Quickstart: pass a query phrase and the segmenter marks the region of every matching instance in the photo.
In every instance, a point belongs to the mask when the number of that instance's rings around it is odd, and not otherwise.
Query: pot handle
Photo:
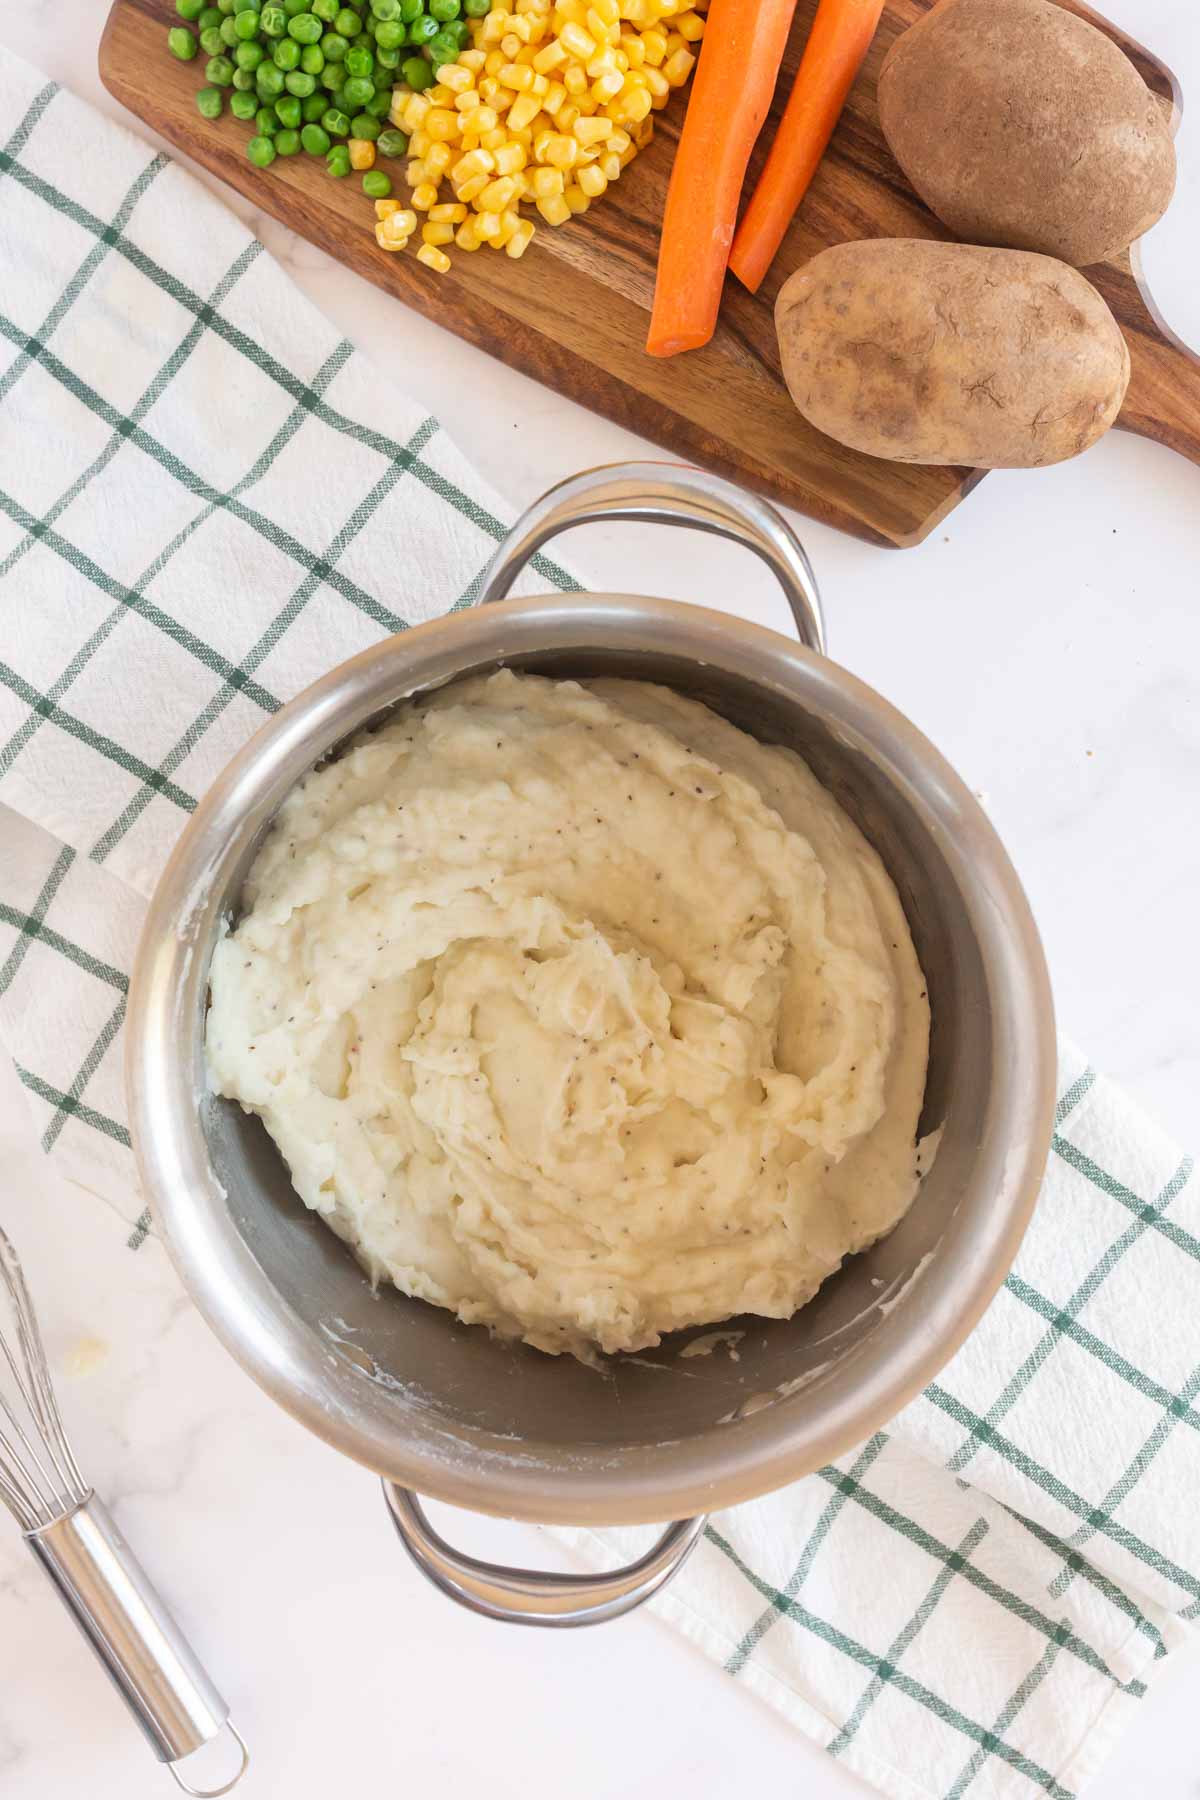
[[[397,1533],[421,1573],[445,1595],[475,1613],[497,1621],[549,1627],[571,1627],[607,1622],[633,1609],[657,1593],[683,1566],[706,1524],[704,1515],[670,1524],[651,1550],[624,1568],[602,1574],[574,1575],[545,1571],[526,1571],[480,1560],[453,1549],[432,1527],[415,1493],[384,1480],[384,1493]]]
[[[551,538],[574,526],[596,521],[629,520],[693,527],[735,541],[758,556],[774,574],[787,598],[802,645],[823,654],[825,637],[821,603],[814,573],[802,544],[780,512],[769,503],[708,472],[688,465],[643,461],[600,466],[559,483],[531,505],[505,537],[483,573],[476,605],[504,598],[527,563]]]

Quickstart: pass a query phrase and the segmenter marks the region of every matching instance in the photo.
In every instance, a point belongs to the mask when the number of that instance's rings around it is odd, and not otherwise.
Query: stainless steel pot
[[[381,1474],[397,1528],[421,1569],[455,1599],[493,1617],[574,1625],[614,1616],[652,1594],[684,1561],[709,1510],[749,1499],[800,1477],[864,1439],[931,1380],[976,1322],[1007,1271],[1032,1208],[1050,1140],[1055,1061],[1052,1005],[1039,938],[1012,867],[979,805],[934,748],[883,699],[825,657],[817,591],[803,547],[773,508],[698,470],[648,463],[591,471],[549,492],[516,526],[487,570],[477,606],[392,638],[340,666],[276,714],[239,754],[196,811],[164,873],[150,909],[132,986],[127,1034],[131,1117],[145,1191],[184,1283],[225,1346],[277,1401],[329,1443]],[[648,1357],[616,1359],[607,1376],[463,1326],[441,1309],[371,1289],[350,1253],[299,1201],[261,1123],[207,1092],[202,1051],[209,958],[221,921],[236,913],[244,874],[281,799],[313,765],[407,698],[503,664],[557,676],[623,675],[670,683],[758,737],[796,748],[874,843],[898,886],[928,981],[934,1026],[922,1131],[943,1131],[935,1162],[910,1213],[887,1239],[851,1261],[789,1322],[746,1319],[737,1363],[721,1353],[681,1361],[682,1332]],[[762,558],[782,583],[803,643],[687,604],[632,595],[558,594],[502,600],[540,545],[566,527],[601,518],[683,523],[731,538]],[[617,1524],[677,1520],[646,1558],[611,1576],[564,1577],[496,1568],[457,1553],[430,1528],[411,1489],[484,1512],[542,1522]]]

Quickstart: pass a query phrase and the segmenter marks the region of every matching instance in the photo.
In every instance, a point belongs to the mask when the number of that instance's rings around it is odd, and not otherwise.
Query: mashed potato
[[[207,1054],[216,1089],[261,1116],[287,1161],[299,1196],[354,1248],[372,1277],[551,1352],[636,1351],[674,1329],[749,1313],[788,1317],[848,1255],[888,1232],[912,1202],[930,1023],[924,981],[895,888],[863,836],[795,754],[761,745],[699,705],[663,688],[621,681],[561,682],[503,672],[438,692],[314,773],[287,800],[248,877],[245,914],[213,956]]]

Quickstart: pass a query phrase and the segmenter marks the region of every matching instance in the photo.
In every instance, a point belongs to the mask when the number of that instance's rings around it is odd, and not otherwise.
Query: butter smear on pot
[[[355,1249],[371,1277],[553,1353],[639,1350],[670,1330],[747,1313],[788,1317],[846,1257],[889,1231],[913,1201],[930,1025],[925,983],[895,887],[861,833],[794,752],[764,746],[698,704],[661,687],[626,681],[559,682],[501,671],[414,703],[303,781],[285,803],[249,874],[241,919],[214,951],[206,1048],[216,1089],[261,1116],[287,1162],[300,1197]]]

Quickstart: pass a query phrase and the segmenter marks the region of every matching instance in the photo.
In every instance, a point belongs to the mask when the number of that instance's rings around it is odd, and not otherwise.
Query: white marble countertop
[[[846,1800],[867,1790],[648,1616],[568,1637],[510,1631],[472,1619],[433,1594],[401,1560],[374,1481],[300,1431],[233,1366],[188,1304],[156,1245],[132,1260],[91,1203],[52,1177],[27,1133],[20,1090],[0,1069],[0,1214],[20,1243],[40,1304],[81,1460],[163,1586],[253,1742],[247,1800],[486,1793],[498,1800],[646,1800],[661,1794],[725,1800],[733,1788]],[[1195,828],[1200,728],[1200,471],[1167,451],[1115,432],[1079,461],[1042,473],[992,475],[920,550],[886,553],[799,520],[825,593],[833,654],[909,713],[981,794],[1026,881],[1045,938],[1062,1024],[1182,1140],[1193,1140],[1200,1057],[1195,916],[1200,898],[1200,835]],[[222,190],[325,313],[429,405],[514,506],[576,469],[647,452],[643,444],[458,343]],[[14,1535],[0,1535],[0,1789],[6,1800],[137,1800],[170,1791]],[[568,546],[596,583],[684,597],[782,624],[782,601],[734,552],[646,528],[596,529]],[[1090,1800],[1194,1800],[1200,1789],[1193,1720],[1200,1651],[1183,1651],[1166,1668]],[[1184,116],[1179,197],[1142,256],[1161,310],[1183,337],[1200,346],[1200,120]],[[101,0],[13,0],[0,11],[0,41],[115,115],[95,76]],[[1200,14],[1190,0],[1108,0],[1109,11],[1200,90]],[[514,1561],[540,1552],[530,1529],[459,1519],[459,1539]]]

